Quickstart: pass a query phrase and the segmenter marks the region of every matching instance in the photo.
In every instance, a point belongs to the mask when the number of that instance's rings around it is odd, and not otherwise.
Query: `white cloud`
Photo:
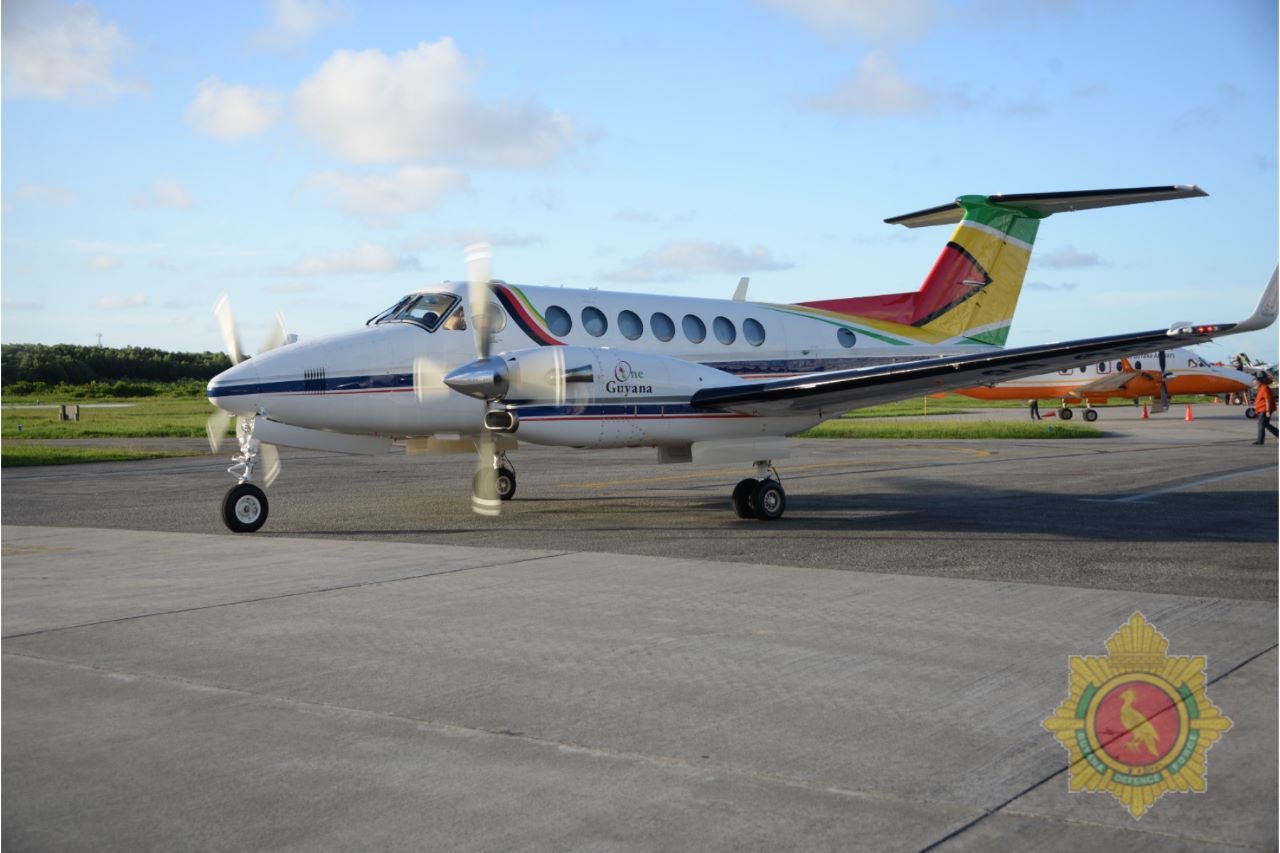
[[[533,103],[509,99],[490,105],[480,104],[468,91],[474,75],[450,38],[443,38],[390,56],[376,49],[334,52],[296,91],[295,110],[299,126],[315,140],[350,161],[365,163],[425,160],[516,167],[542,166],[555,160],[572,143],[573,123],[562,113],[548,111]]]
[[[100,297],[97,301],[98,307],[109,310],[115,310],[142,307],[147,304],[147,296],[141,292],[136,292],[130,295],[121,295],[113,294]]]
[[[769,250],[758,246],[748,251],[729,245],[693,240],[667,242],[632,261],[622,269],[604,276],[605,280],[630,282],[677,281],[691,276],[711,273],[739,275],[752,272],[788,269],[794,265],[775,260]]]
[[[87,260],[87,264],[89,268],[97,271],[108,271],[113,270],[119,267],[121,262],[119,256],[107,253],[98,253],[90,256]]]
[[[177,179],[163,178],[156,181],[149,192],[137,195],[134,199],[135,206],[142,207],[155,207],[173,209],[189,209],[194,207],[195,203],[184,186]]]
[[[290,274],[305,275],[353,274],[362,273],[392,273],[419,268],[417,260],[409,256],[397,256],[385,247],[367,243],[363,243],[351,252],[325,257],[314,257],[305,259],[286,272]]]
[[[801,19],[824,35],[837,36],[852,33],[874,41],[916,38],[928,31],[936,16],[936,6],[933,0],[843,0],[763,0],[768,5]]]
[[[128,51],[128,41],[114,23],[102,20],[94,7],[84,3],[65,5],[49,0],[6,0],[3,10],[2,44],[0,49],[3,59],[3,86],[5,96],[70,100],[76,98],[109,98],[130,90],[129,86],[115,78],[113,66]]]
[[[1076,283],[1068,282],[1053,283],[1040,281],[1032,281],[1025,285],[1027,289],[1038,291],[1057,292],[1065,292],[1074,291],[1077,287]]]
[[[411,213],[435,209],[447,195],[469,189],[470,183],[466,175],[455,170],[439,167],[405,166],[390,174],[351,175],[328,171],[313,175],[306,180],[305,187],[318,195],[323,202],[337,207],[371,226],[391,225],[400,217]]]
[[[336,22],[345,15],[339,3],[329,3],[322,0],[270,0],[272,19],[270,27],[255,34],[253,42],[264,47],[285,48],[293,47],[309,40],[323,28]]]
[[[478,242],[487,242],[495,248],[508,247],[521,247],[542,243],[542,237],[534,234],[504,231],[495,232],[481,228],[465,228],[453,230],[425,232],[412,239],[405,241],[404,247],[406,251],[419,252],[427,250],[458,250],[460,253],[465,246]]]
[[[76,201],[78,196],[75,190],[67,187],[30,183],[19,186],[13,193],[11,199],[15,202],[41,205],[50,207],[65,208],[72,206]]]
[[[880,116],[921,112],[934,105],[936,98],[928,90],[902,76],[893,57],[884,50],[868,52],[860,61],[852,78],[826,93],[808,99],[805,106],[821,112],[856,113]]]
[[[1037,254],[1036,259],[1037,265],[1057,269],[1077,268],[1098,266],[1102,264],[1096,252],[1080,252],[1072,246],[1067,246],[1057,251],[1043,254]]]
[[[199,83],[195,100],[189,106],[186,112],[186,121],[200,133],[228,141],[233,141],[261,133],[269,128],[279,116],[278,98],[275,94],[264,90],[256,90],[244,85],[231,85],[224,83],[216,76],[212,76]]]

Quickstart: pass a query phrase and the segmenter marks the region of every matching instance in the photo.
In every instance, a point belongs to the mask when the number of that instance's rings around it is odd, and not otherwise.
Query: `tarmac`
[[[802,442],[782,470],[792,502],[776,526],[734,520],[723,505],[737,473],[653,467],[630,450],[588,455],[520,451],[521,495],[496,524],[474,522],[448,480],[466,460],[354,460],[287,451],[267,536],[216,533],[210,501],[225,462],[181,460],[5,471],[3,514],[3,842],[6,849],[451,849],[1230,850],[1277,847],[1276,448],[1240,447],[1246,426],[1209,412],[1194,424],[1110,427],[1112,437],[1088,441],[948,443]],[[1066,751],[1041,724],[1069,694],[1068,656],[1106,654],[1105,641],[1138,610],[1170,641],[1169,655],[1207,655],[1208,696],[1233,723],[1208,753],[1204,793],[1168,793],[1137,821],[1110,794],[1069,792]]]

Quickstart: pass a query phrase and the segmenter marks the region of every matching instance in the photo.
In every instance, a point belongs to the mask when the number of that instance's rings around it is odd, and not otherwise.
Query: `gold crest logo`
[[[1206,751],[1233,723],[1209,700],[1205,692],[1205,656],[1167,656],[1168,640],[1136,611],[1106,643],[1109,656],[1070,656],[1069,696],[1043,724],[1069,752],[1069,791],[1104,791],[1113,794],[1137,820],[1167,791],[1204,792],[1206,788]]]

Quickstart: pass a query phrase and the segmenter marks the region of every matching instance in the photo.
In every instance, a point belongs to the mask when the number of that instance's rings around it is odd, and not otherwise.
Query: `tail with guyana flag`
[[[911,228],[958,223],[952,236],[918,291],[903,293],[806,302],[799,305],[826,313],[857,319],[899,336],[923,342],[1004,346],[1023,283],[1040,221],[1055,213],[1208,195],[1198,187],[1191,185],[1030,194],[961,196],[953,203],[884,220]]]

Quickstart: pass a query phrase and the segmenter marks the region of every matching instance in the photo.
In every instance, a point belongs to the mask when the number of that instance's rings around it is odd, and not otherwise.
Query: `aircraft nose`
[[[261,392],[258,368],[253,359],[249,359],[217,375],[207,385],[207,396],[212,404],[226,411],[242,415],[251,415],[256,413]]]

